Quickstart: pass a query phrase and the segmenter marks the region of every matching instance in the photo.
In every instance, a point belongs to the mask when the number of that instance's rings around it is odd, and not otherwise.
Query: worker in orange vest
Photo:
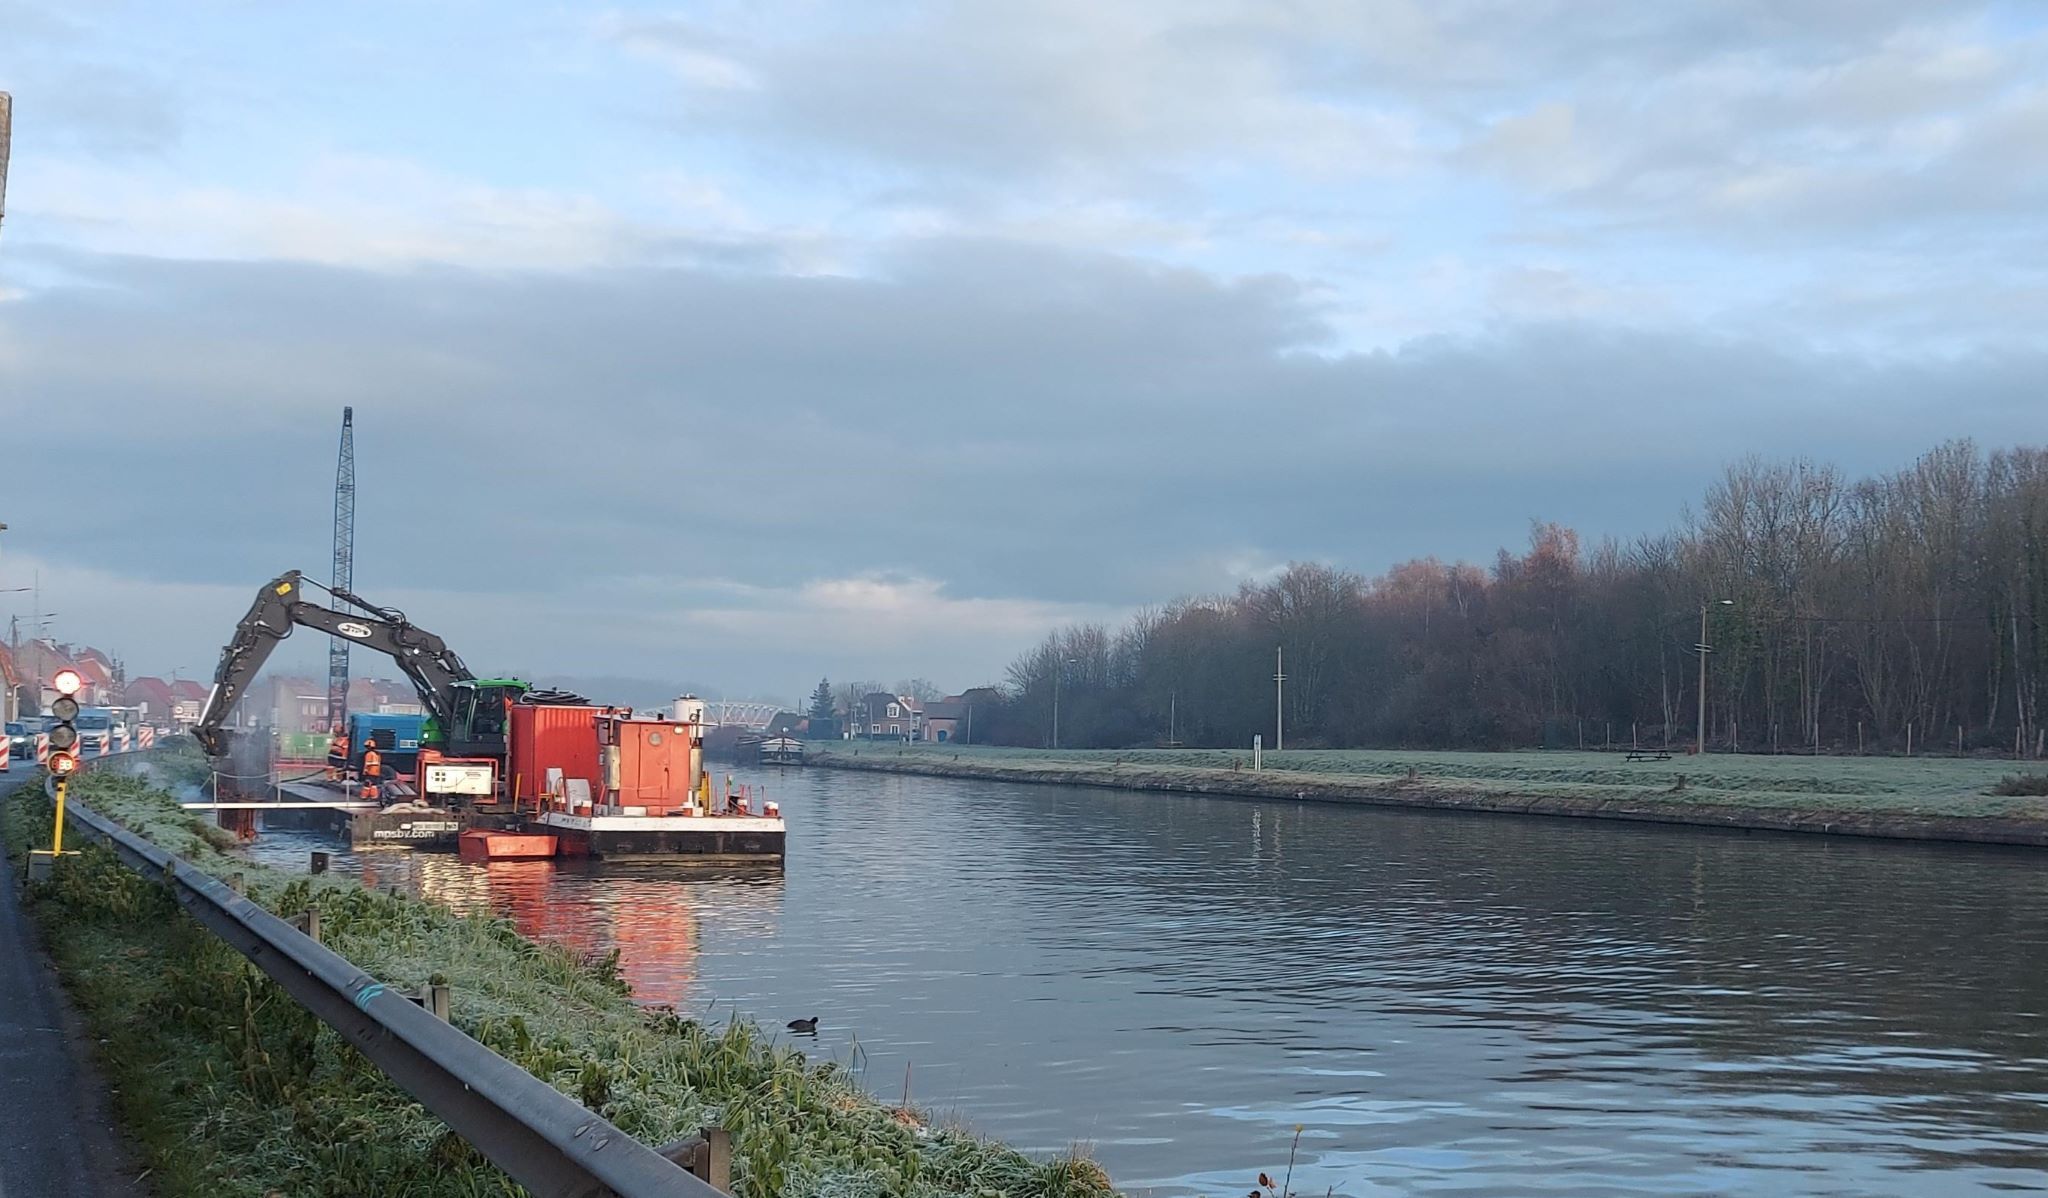
[[[327,773],[329,780],[341,781],[345,776],[349,747],[349,741],[337,725],[330,740],[326,753]]]
[[[379,785],[382,775],[381,756],[373,740],[364,740],[363,745],[364,751],[361,766],[361,798],[370,801],[377,801],[379,797]]]

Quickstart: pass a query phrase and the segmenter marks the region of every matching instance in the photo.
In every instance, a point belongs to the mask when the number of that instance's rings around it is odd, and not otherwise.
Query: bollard
[[[731,1133],[723,1128],[708,1125],[697,1135],[677,1140],[656,1149],[659,1154],[685,1168],[703,1182],[722,1192],[730,1192],[731,1170]]]
[[[321,941],[320,909],[315,907],[290,917],[287,921],[290,925],[306,935],[317,943]]]

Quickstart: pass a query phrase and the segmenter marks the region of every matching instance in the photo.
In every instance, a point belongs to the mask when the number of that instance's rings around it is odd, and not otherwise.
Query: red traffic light
[[[52,688],[64,696],[74,696],[82,688],[84,680],[79,672],[74,669],[67,668],[57,672],[52,679]]]
[[[52,750],[47,761],[47,769],[53,777],[64,778],[74,774],[78,767],[78,760],[72,753]]]

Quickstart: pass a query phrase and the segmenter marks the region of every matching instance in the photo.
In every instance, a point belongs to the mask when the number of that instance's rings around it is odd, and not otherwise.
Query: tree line
[[[1696,732],[1702,611],[1708,654],[1706,717],[1709,746],[1750,751],[1886,751],[1954,749],[2039,752],[2039,709],[2048,661],[2048,449],[2019,448],[1988,453],[1957,440],[1892,473],[1853,480],[1829,465],[1748,458],[1729,467],[1670,533],[1585,548],[1570,528],[1538,522],[1523,552],[1501,551],[1490,567],[1418,559],[1371,577],[1317,563],[1295,563],[1272,579],[1139,612],[1120,627],[1089,624],[1060,628],[1015,661],[978,716],[976,740],[1038,747],[1052,742],[1055,704],[1062,747],[1241,746],[1276,733],[1275,650],[1284,653],[1284,715],[1287,747],[1489,747],[1689,744]]]

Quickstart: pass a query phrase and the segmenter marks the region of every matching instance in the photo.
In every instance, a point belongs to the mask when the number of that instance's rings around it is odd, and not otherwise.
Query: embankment
[[[2048,848],[2048,800],[1987,794],[2001,772],[2014,772],[2011,763],[1719,757],[1629,764],[1619,753],[1485,753],[1297,752],[1269,755],[1266,769],[1249,769],[1249,754],[1224,751],[1035,751],[937,746],[813,745],[808,762],[830,768],[1200,795],[1688,825],[1710,827]]]
[[[734,1133],[734,1191],[749,1196],[990,1194],[1026,1198],[1108,1198],[1112,1188],[1092,1162],[1070,1158],[1041,1161],[873,1100],[838,1064],[811,1060],[745,1020],[702,1021],[633,1003],[612,961],[581,961],[559,946],[527,940],[503,920],[459,916],[432,902],[372,891],[341,877],[306,878],[264,868],[233,854],[230,838],[183,812],[159,785],[98,767],[73,786],[75,797],[215,874],[240,874],[251,897],[282,917],[318,907],[325,943],[396,989],[443,981],[452,987],[452,1021],[480,1042],[652,1145],[716,1124]],[[183,914],[166,889],[125,869],[104,849],[85,845],[50,884],[31,888],[29,900],[61,977],[100,1045],[101,1065],[117,1091],[119,1114],[149,1162],[153,1192],[170,1197],[403,1194],[431,1198],[518,1193],[512,1183],[232,950]],[[38,785],[19,788],[0,805],[0,829],[13,856],[47,844],[50,808]]]

